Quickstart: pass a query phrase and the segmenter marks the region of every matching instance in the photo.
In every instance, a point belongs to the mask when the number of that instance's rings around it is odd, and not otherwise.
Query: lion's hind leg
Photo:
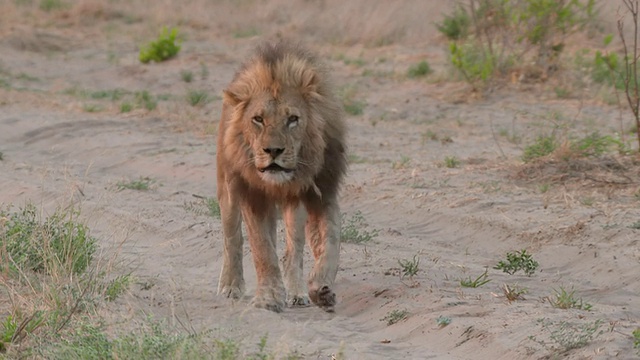
[[[310,305],[310,300],[307,293],[307,287],[303,275],[303,254],[305,242],[304,234],[307,215],[304,206],[300,203],[292,203],[286,205],[283,210],[283,215],[286,232],[286,248],[283,261],[284,269],[284,281],[287,294],[287,304],[292,307],[305,307]]]

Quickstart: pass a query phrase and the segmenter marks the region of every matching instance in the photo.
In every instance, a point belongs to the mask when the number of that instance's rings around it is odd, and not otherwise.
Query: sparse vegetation
[[[403,169],[407,167],[410,163],[411,162],[411,158],[407,156],[403,155],[399,158],[401,159],[392,163],[392,168],[395,169]]]
[[[393,310],[387,314],[384,318],[380,319],[380,321],[384,321],[386,322],[388,326],[392,325],[408,318],[409,312],[406,310]]]
[[[556,354],[561,354],[573,349],[581,348],[587,345],[594,339],[601,335],[605,331],[601,330],[599,331],[602,321],[598,320],[591,322],[579,324],[575,324],[564,321],[555,322],[547,319],[541,319],[537,322],[548,335],[548,340],[541,340],[531,335],[529,339],[541,345],[545,348]]]
[[[360,211],[356,211],[351,218],[347,219],[344,213],[342,217],[341,238],[342,242],[358,244],[367,243],[371,241],[378,236],[378,230],[376,229],[370,231],[363,228],[368,227],[363,215]]]
[[[164,27],[157,39],[142,47],[139,54],[139,59],[142,63],[157,62],[161,62],[175,57],[181,49],[180,41],[178,38],[178,29],[176,28],[169,29]]]
[[[343,103],[343,107],[346,113],[353,116],[358,116],[363,114],[366,105],[363,101],[356,99],[357,89],[355,86],[346,86],[339,91],[339,94],[342,99]]]
[[[193,72],[186,70],[184,70],[180,72],[181,78],[184,82],[189,83],[191,83],[193,80]]]
[[[444,160],[444,163],[445,167],[450,168],[456,168],[460,165],[460,161],[457,157],[453,156],[446,156]]]
[[[634,341],[633,345],[634,349],[638,350],[637,353],[640,354],[640,328],[638,328],[632,332],[633,339]]]
[[[527,293],[527,289],[523,288],[522,288],[516,284],[517,285],[509,285],[505,283],[502,287],[502,290],[505,297],[509,302],[520,300],[524,300],[524,296],[523,295]]]
[[[407,76],[410,78],[424,77],[424,76],[428,75],[432,72],[431,68],[427,62],[426,61],[422,61],[417,64],[410,67],[407,72]]]
[[[440,315],[436,320],[437,325],[441,328],[445,327],[451,323],[452,319],[449,317]]]
[[[461,73],[466,81],[476,89],[498,77],[507,75],[515,65],[528,61],[533,62],[540,73],[555,71],[560,54],[564,47],[564,40],[570,34],[580,31],[594,19],[595,0],[579,1],[512,0],[501,1],[484,0],[469,0],[460,3],[451,15],[446,15],[442,23],[435,25],[450,41],[449,51],[452,65]]]
[[[554,135],[550,135],[546,136],[538,136],[534,142],[534,143],[525,147],[524,152],[521,159],[525,162],[529,162],[535,159],[551,154],[555,150],[558,145],[558,143]]]
[[[525,248],[521,252],[507,253],[506,257],[506,261],[501,260],[493,269],[501,270],[506,273],[512,275],[521,270],[528,276],[530,276],[534,274],[539,265],[537,261],[533,260],[532,256],[526,252]]]
[[[135,98],[137,106],[143,107],[149,111],[154,110],[157,106],[157,101],[152,94],[147,91],[148,90],[143,90],[143,91],[135,93]]]
[[[149,190],[151,185],[155,183],[156,181],[148,177],[141,177],[136,180],[124,181],[120,181],[116,184],[117,190],[123,190],[127,189],[132,190],[145,191]]]
[[[189,90],[187,94],[187,99],[190,105],[193,106],[201,106],[205,104],[209,101],[209,95],[206,91],[196,90]]]
[[[573,309],[584,310],[588,311],[592,309],[592,305],[583,301],[582,298],[575,298],[575,290],[567,291],[563,286],[558,289],[554,289],[555,294],[546,298],[552,306],[556,308],[565,309]]]
[[[474,279],[471,279],[471,276],[466,279],[461,279],[459,284],[463,287],[473,288],[477,288],[481,286],[486,284],[491,281],[488,277],[488,269],[485,269],[485,272],[481,274],[481,275]]]
[[[410,260],[406,259],[398,260],[398,264],[400,265],[401,269],[401,278],[407,277],[411,280],[420,271],[419,266],[420,260],[417,254]]]

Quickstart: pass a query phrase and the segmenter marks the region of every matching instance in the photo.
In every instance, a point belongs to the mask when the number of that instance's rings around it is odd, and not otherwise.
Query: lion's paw
[[[289,307],[306,307],[310,306],[310,301],[309,297],[305,294],[300,294],[302,295],[296,295],[288,296],[287,299],[287,303]]]
[[[283,311],[285,306],[284,295],[283,291],[281,291],[274,289],[264,289],[258,291],[253,299],[251,303],[254,307],[268,310],[273,311],[278,313]]]
[[[236,300],[241,298],[244,293],[244,291],[242,287],[238,286],[226,285],[228,286],[221,286],[218,290],[218,295],[222,296]]]
[[[318,289],[314,289],[310,290],[309,295],[310,298],[313,302],[315,304],[327,312],[334,312],[334,307],[336,303],[336,295],[329,287],[325,285]]]

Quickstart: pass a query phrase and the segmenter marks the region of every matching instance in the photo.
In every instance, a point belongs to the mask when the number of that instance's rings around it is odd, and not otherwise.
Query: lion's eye
[[[296,126],[298,124],[299,118],[297,115],[291,115],[288,117],[287,124],[290,127]]]
[[[254,116],[252,119],[253,122],[257,124],[261,124],[265,121],[264,120],[261,116]]]

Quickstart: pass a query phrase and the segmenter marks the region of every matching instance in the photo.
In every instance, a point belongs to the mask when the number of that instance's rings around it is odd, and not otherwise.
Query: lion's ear
[[[223,90],[223,101],[233,107],[237,106],[241,101],[237,95],[232,92],[228,90]]]
[[[319,82],[318,77],[315,71],[311,70],[305,70],[302,74],[302,82],[301,80],[302,93],[307,96],[313,97],[318,95],[318,88]]]

